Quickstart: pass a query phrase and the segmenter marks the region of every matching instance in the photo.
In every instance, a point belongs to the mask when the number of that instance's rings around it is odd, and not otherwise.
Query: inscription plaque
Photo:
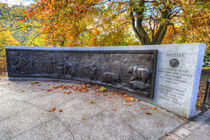
[[[37,47],[6,47],[7,62],[8,70],[8,76],[11,78],[30,78],[30,77],[74,80],[91,83],[104,85],[120,89],[125,90],[146,96],[146,97],[153,98],[154,92],[154,84],[156,68],[156,64],[157,50],[120,50],[120,48],[117,50],[108,50],[100,49],[106,47],[95,47],[95,49],[88,50],[89,47],[77,47],[77,49],[68,47],[70,48],[65,47],[65,49],[61,48]]]

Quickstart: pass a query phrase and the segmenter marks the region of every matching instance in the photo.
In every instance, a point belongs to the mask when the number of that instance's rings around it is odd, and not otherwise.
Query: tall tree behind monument
[[[97,45],[96,42],[101,40],[100,33],[104,33],[101,35],[106,35],[113,28],[112,24],[119,23],[114,28],[119,31],[119,39],[122,32],[121,31],[126,32],[128,25],[132,25],[134,31],[136,36],[140,42],[144,45],[155,44],[160,44],[163,40],[169,26],[173,27],[175,23],[180,25],[186,24],[180,22],[179,18],[184,14],[190,9],[192,13],[195,13],[198,3],[202,3],[202,1],[180,0],[117,0],[70,0],[66,1],[54,0],[40,0],[34,5],[26,12],[28,17],[33,18],[40,21],[42,25],[42,33],[45,34],[45,37],[49,44],[64,46],[66,43],[72,46],[77,45],[78,42],[83,42],[86,38],[88,36],[90,44]],[[107,33],[107,27],[109,31]],[[189,20],[184,21],[185,22]]]

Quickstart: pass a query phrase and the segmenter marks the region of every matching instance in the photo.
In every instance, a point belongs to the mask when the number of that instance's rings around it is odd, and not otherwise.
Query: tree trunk
[[[132,22],[132,26],[135,33],[135,34],[143,46],[144,45],[161,44],[167,31],[168,25],[169,27],[169,22],[164,23],[160,23],[159,27],[154,35],[152,35],[151,41],[150,39],[147,32],[145,30],[143,26],[144,15],[145,9],[145,0],[140,0],[138,4],[139,7],[137,8],[133,8],[131,12],[130,13],[130,17]],[[170,19],[171,11],[170,7],[164,6],[165,10],[162,12],[161,13],[161,17],[166,20],[168,20]],[[133,6],[133,4],[131,1],[130,6]],[[155,30],[154,28],[153,32]]]
[[[138,18],[135,21],[135,17],[133,16],[133,12],[131,12],[130,15],[132,22],[132,26],[135,33],[135,34],[143,46],[144,45],[160,44],[162,43],[160,42],[162,42],[167,31],[168,24],[167,23],[161,24],[158,30],[154,36],[153,36],[151,41],[148,36],[148,35],[144,29],[142,25],[142,19]]]
[[[167,26],[167,24],[164,24],[160,25],[160,26],[154,37],[153,37],[151,42],[149,43],[152,44],[161,44],[161,42],[162,42],[167,31],[168,24]]]

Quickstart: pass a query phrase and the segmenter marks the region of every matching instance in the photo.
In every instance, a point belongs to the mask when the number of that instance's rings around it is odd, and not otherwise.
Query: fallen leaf
[[[63,83],[62,85],[53,86],[54,89],[63,88],[64,87]]]
[[[113,108],[112,111],[117,111],[117,109],[115,108]]]
[[[167,131],[165,134],[166,136],[170,136],[170,135]]]
[[[62,93],[67,94],[71,93],[71,91],[70,91],[66,91]]]
[[[113,93],[110,95],[115,95],[117,93]]]
[[[97,86],[92,86],[92,89],[95,90],[97,89]]]
[[[127,105],[124,101],[123,104],[123,105]]]
[[[124,95],[123,93],[118,91],[118,94],[119,96]],[[125,94],[127,95],[126,92]]]
[[[63,90],[65,88],[59,88],[59,90]]]
[[[56,90],[54,88],[50,88],[46,90],[49,92],[50,91]]]
[[[136,100],[139,102],[140,102],[140,99]]]
[[[92,100],[87,101],[90,103],[94,103],[94,101]]]
[[[56,110],[56,107],[52,108],[47,112],[52,112]]]
[[[39,81],[36,81],[31,83],[32,86],[36,85],[40,86],[39,82],[40,83]]]
[[[77,91],[78,89],[78,87],[74,86],[73,85],[72,90],[73,90]]]
[[[156,110],[158,108],[152,108],[152,110]]]
[[[63,112],[63,110],[62,109],[58,109],[59,112]]]
[[[81,117],[82,120],[86,119],[84,118],[86,117]]]
[[[81,89],[80,92],[84,92],[87,93],[89,91],[86,89]]]
[[[128,96],[123,96],[127,98],[124,99],[129,102],[131,102],[135,101],[135,98],[134,98],[130,96],[126,97]]]
[[[81,84],[81,88],[83,89],[87,87],[85,84]]]
[[[108,89],[109,92],[116,92],[112,89]]]
[[[124,93],[123,97],[127,97],[129,95],[125,94]]]
[[[141,107],[141,110],[145,110],[145,107]]]
[[[112,98],[112,96],[107,96],[108,98]]]
[[[106,96],[108,94],[105,93],[102,95]]]
[[[150,112],[146,112],[147,115],[152,115],[152,113]]]
[[[130,106],[132,106],[132,104],[127,104]]]
[[[102,86],[102,87],[99,88],[99,91],[102,92],[106,92],[107,90],[107,88],[106,88]]]
[[[186,120],[186,118],[181,118],[181,120]]]
[[[93,85],[90,84],[86,84],[86,87],[89,88]]]

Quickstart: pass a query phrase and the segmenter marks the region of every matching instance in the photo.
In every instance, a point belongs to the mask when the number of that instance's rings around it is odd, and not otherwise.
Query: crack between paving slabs
[[[101,113],[102,112],[106,111],[110,113],[115,116],[116,116],[116,115],[108,110],[97,104],[94,104],[101,108],[105,110],[101,111],[94,115],[87,118],[90,119],[94,117],[94,116]],[[32,103],[28,102],[25,100],[20,101],[16,100],[12,100],[14,101],[21,102],[25,103],[30,104],[44,111],[48,111],[44,109],[39,106]],[[145,139],[146,139],[144,135],[143,135],[138,131],[130,125],[124,122],[123,120],[119,119],[117,120],[120,120],[121,123],[126,125],[133,129],[135,131],[139,134]],[[69,129],[56,115],[52,114],[52,115],[60,121],[65,127],[73,137],[75,139],[74,135],[72,133]],[[54,106],[58,106],[66,103],[67,102],[71,101],[73,99],[70,99]],[[90,97],[84,94],[84,97],[85,95],[88,99]],[[42,95],[38,95],[37,97],[41,96]],[[76,122],[75,124],[77,124]],[[40,125],[42,125],[41,123]],[[37,127],[36,125],[35,127]]]
[[[51,113],[51,115],[55,118],[52,118],[52,119],[45,122],[36,126],[29,129],[25,131],[21,132],[22,133],[23,133],[29,130],[39,126],[46,123],[47,122],[52,121],[50,120],[56,119],[62,123],[63,125],[67,130],[70,136],[72,136],[74,140],[76,140],[74,136],[70,130],[68,128],[58,117]],[[43,111],[47,111],[47,113],[50,113],[46,110],[45,110],[37,105],[30,103],[26,101],[18,101],[16,102],[21,102],[32,105],[33,106]]]
[[[126,125],[133,129],[135,131],[145,139],[147,138],[138,131],[130,125],[126,123],[122,120],[116,117],[116,115],[108,110],[97,104],[94,104],[101,108],[115,116],[121,123]],[[98,114],[98,113],[97,112],[97,114]]]
[[[47,123],[53,120],[57,119],[58,118],[53,118],[49,120],[40,124],[30,128],[19,133],[11,137],[11,139],[16,137],[28,131],[38,127]]]
[[[97,115],[105,111],[109,112],[110,113],[115,116],[116,116],[116,115],[108,110],[97,104],[94,104],[97,106],[103,109],[104,110],[97,113],[96,114],[89,117],[88,118],[87,120],[92,118]],[[146,139],[144,135],[143,135],[138,131],[130,125],[124,122],[123,120],[119,119],[121,123],[126,125],[133,129],[135,131],[145,139]],[[84,96],[87,96],[85,97],[89,98],[89,95],[88,97],[85,93]],[[79,123],[74,123],[76,124],[71,124],[74,125]],[[57,104],[60,105],[62,104]]]
[[[169,132],[167,133],[172,134],[173,134],[180,138],[180,137],[175,134],[174,134],[177,130],[181,128],[185,125],[188,124],[189,120],[187,120],[181,124]],[[160,137],[159,140],[163,139],[164,138],[169,136],[164,135]],[[188,130],[188,129],[187,128],[187,130]]]
[[[2,120],[0,122],[10,119],[10,118],[14,116],[12,115],[10,116],[9,116]],[[11,99],[8,99],[9,101],[22,102],[22,101],[15,100]],[[14,114],[18,114],[22,112],[21,111],[25,110],[23,109],[19,111]],[[0,105],[3,105],[9,102],[6,102],[1,104]],[[26,110],[28,110],[27,108]]]
[[[186,129],[191,132],[188,136],[184,136],[184,137],[188,137],[189,135],[193,133],[193,131],[194,131],[202,127],[199,123],[199,126],[193,130],[191,130],[186,127],[185,126],[194,120],[186,120],[186,121],[171,131],[170,130],[169,134],[174,134],[172,135],[178,136],[176,137],[183,139],[181,137],[175,134],[175,132],[176,132],[182,128]],[[163,136],[158,139],[160,140],[167,137],[168,136],[163,135]],[[201,115],[204,117],[206,116]]]
[[[128,126],[134,130],[139,134],[145,139],[147,138],[138,131],[130,125],[124,122],[124,121],[116,117],[116,115],[108,110],[97,104],[94,104],[101,108],[115,116],[118,120],[119,119],[119,121],[123,124],[127,125]],[[85,96],[89,98],[86,94]],[[101,112],[97,113],[98,114]],[[92,117],[93,117],[93,116],[92,115]]]

